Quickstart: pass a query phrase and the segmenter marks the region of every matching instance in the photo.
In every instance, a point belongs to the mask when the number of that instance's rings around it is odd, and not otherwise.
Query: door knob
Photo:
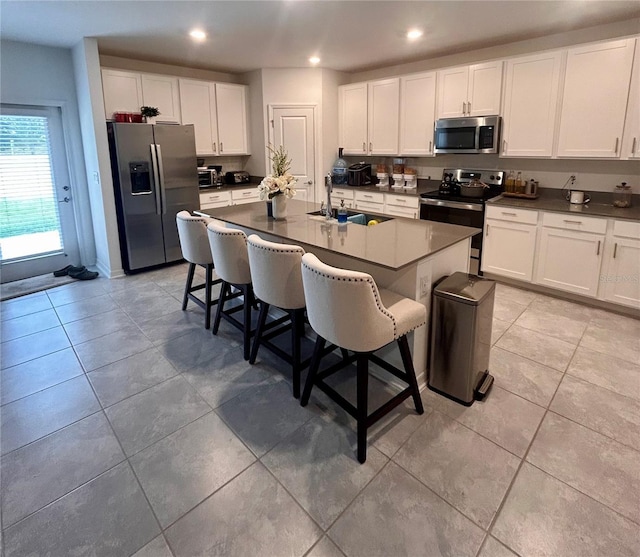
[[[60,203],[68,203],[70,202],[70,198],[65,196],[63,199],[58,201]]]
[[[310,180],[306,182],[306,185],[311,185],[314,183]]]

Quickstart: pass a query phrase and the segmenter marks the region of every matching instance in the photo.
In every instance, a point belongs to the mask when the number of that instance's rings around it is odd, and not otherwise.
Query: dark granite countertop
[[[479,229],[430,221],[393,217],[374,226],[365,226],[353,223],[339,226],[336,221],[327,222],[323,217],[307,214],[319,210],[320,204],[292,199],[288,203],[288,215],[285,219],[277,220],[267,217],[266,203],[255,203],[203,210],[200,213],[247,229],[277,237],[292,243],[297,243],[312,251],[314,247],[320,248],[390,269],[397,270],[422,260],[461,241],[480,233]]]
[[[334,188],[347,189],[355,191],[380,192],[411,196],[415,197],[427,192],[437,190],[441,182],[440,180],[434,180],[418,179],[418,184],[415,189],[395,188],[391,186],[381,187],[376,185],[360,186],[334,185]]]
[[[640,221],[640,195],[633,195],[631,208],[617,208],[612,205],[613,194],[609,192],[584,192],[592,197],[588,204],[580,205],[572,205],[562,197],[561,190],[548,188],[539,188],[539,198],[534,200],[501,196],[491,199],[488,203],[492,205],[515,207],[526,209],[574,214],[578,213],[585,216],[589,216]]]

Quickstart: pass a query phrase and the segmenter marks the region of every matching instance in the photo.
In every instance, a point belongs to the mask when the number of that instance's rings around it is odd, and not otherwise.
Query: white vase
[[[287,214],[287,204],[288,198],[284,194],[280,195],[277,195],[272,198],[272,211],[274,219],[282,219],[286,218]]]

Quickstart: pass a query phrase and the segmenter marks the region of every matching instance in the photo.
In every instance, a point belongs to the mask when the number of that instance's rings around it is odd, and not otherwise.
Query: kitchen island
[[[247,234],[256,233],[265,239],[276,242],[297,244],[316,255],[325,263],[339,267],[366,272],[373,276],[378,285],[420,302],[426,307],[429,317],[432,286],[440,279],[456,271],[468,272],[471,241],[473,235],[481,233],[479,229],[428,221],[400,218],[393,218],[367,213],[368,219],[388,219],[370,227],[352,222],[339,225],[335,220],[327,221],[324,216],[308,214],[319,211],[318,203],[293,200],[288,200],[287,217],[279,221],[267,216],[266,204],[261,202],[206,210],[202,213],[227,223],[231,227],[243,229]],[[427,324],[413,332],[410,339],[414,364],[419,383],[424,383],[426,379],[429,321]],[[387,357],[400,364],[400,357],[390,344]]]

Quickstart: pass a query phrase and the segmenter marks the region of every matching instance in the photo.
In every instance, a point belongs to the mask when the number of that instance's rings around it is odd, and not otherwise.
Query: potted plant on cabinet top
[[[151,123],[151,124],[155,123],[155,119],[160,115],[160,111],[157,107],[145,106],[141,106],[141,114],[144,118],[146,123]]]
[[[296,194],[295,186],[297,179],[290,172],[291,162],[286,151],[282,145],[275,149],[272,145],[267,145],[271,155],[272,169],[272,173],[264,178],[259,185],[258,188],[262,200],[267,199],[272,201],[272,216],[277,219],[286,217],[286,201]]]

